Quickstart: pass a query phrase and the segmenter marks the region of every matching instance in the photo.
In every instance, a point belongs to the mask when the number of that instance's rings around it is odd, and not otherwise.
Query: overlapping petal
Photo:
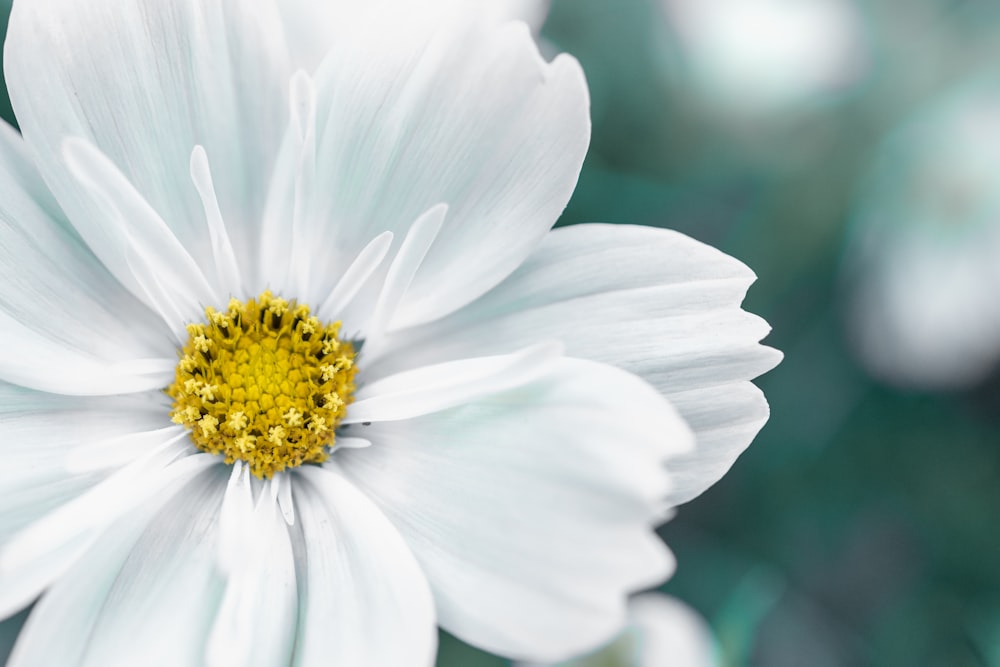
[[[107,452],[109,447],[116,447],[121,455],[117,462],[127,462],[130,439],[137,439],[131,455],[137,458],[147,453],[141,435],[161,428],[164,424],[163,403],[154,397],[128,396],[97,398],[61,396],[0,383],[0,440],[3,444],[4,465],[0,467],[0,497],[5,498],[0,510],[0,541],[64,500],[92,485],[107,473],[102,465],[87,465]]]
[[[13,667],[39,667],[51,665],[134,665],[141,655],[143,665],[201,665],[205,643],[221,598],[223,584],[215,564],[215,548],[218,537],[218,510],[225,487],[225,470],[220,466],[213,466],[136,509],[122,521],[113,525],[60,580],[53,585],[31,613],[9,663]]]
[[[136,288],[124,250],[128,240],[121,234],[110,235],[102,222],[105,213],[91,191],[68,173],[61,154],[65,137],[79,137],[95,144],[121,171],[203,268],[213,265],[207,218],[190,174],[190,158],[195,145],[203,146],[212,165],[221,210],[228,224],[252,230],[257,226],[277,147],[287,124],[287,88],[291,69],[277,13],[272,0],[208,0],[204,2],[163,2],[159,0],[106,0],[82,3],[74,0],[36,0],[17,3],[12,12],[5,50],[5,70],[11,98],[20,126],[45,179],[81,236],[115,275],[127,285]],[[251,232],[233,236],[242,261],[249,262]]]
[[[172,352],[169,341],[153,314],[122,287],[77,237],[28,158],[24,142],[10,126],[0,123],[0,315],[0,379],[59,393],[82,394],[113,394],[162,386],[163,377],[168,377]]]
[[[382,508],[406,539],[430,580],[442,626],[473,644],[504,655],[541,659],[560,659],[599,643],[621,628],[627,593],[663,579],[672,569],[672,559],[651,531],[660,501],[671,487],[664,460],[691,447],[691,433],[659,393],[631,374],[598,363],[562,359],[548,376],[450,410],[401,421],[375,424],[358,432],[378,444],[366,449],[339,452],[336,461],[350,479]]]
[[[447,313],[471,301],[511,273],[538,244],[570,199],[589,140],[588,94],[580,65],[567,55],[545,63],[524,24],[513,23],[498,27],[463,3],[464,10],[447,11],[391,2],[391,11],[372,11],[352,24],[352,31],[334,44],[316,74],[315,178],[318,185],[308,211],[307,245],[313,266],[328,267],[310,288],[326,296],[338,276],[373,238],[385,231],[395,232],[397,246],[414,220],[439,203],[448,205],[447,217],[392,322],[395,327],[421,322]],[[277,182],[269,216],[286,221],[303,213],[295,207],[295,187]],[[286,147],[285,162],[296,165],[299,151]],[[265,255],[264,264],[287,262],[284,257]]]
[[[416,560],[401,536],[378,509],[346,479],[335,471],[303,467],[294,487],[304,553],[299,555],[302,580],[301,620],[294,664],[306,667],[319,664],[388,667],[404,665],[433,665],[437,638],[434,603],[428,584]]]
[[[169,437],[164,431],[163,401],[152,395],[133,395],[110,397],[75,397],[34,391],[0,382],[0,440],[3,444],[4,464],[0,469],[0,555],[6,556],[7,543],[39,521],[76,501],[107,479],[114,468],[145,456]],[[54,527],[55,542],[12,565],[0,558],[0,618],[15,612],[27,604],[77,557],[93,537],[93,531],[75,532],[80,522],[71,515],[66,520],[70,524]],[[97,514],[87,518],[99,522],[104,518]]]
[[[359,13],[370,11],[372,6],[380,2],[390,2],[394,0],[372,0],[362,3],[351,0],[327,0],[319,3],[314,0],[282,0],[278,6],[286,33],[293,63],[298,67],[310,72],[315,70],[331,47],[343,36],[353,32],[352,21]],[[539,30],[549,10],[550,0],[492,0],[485,2],[478,0],[451,0],[455,5],[463,2],[473,5],[487,17],[497,20],[523,20],[535,31]],[[434,0],[438,4],[450,0]]]
[[[714,638],[705,620],[693,609],[678,599],[655,592],[638,595],[629,602],[629,623],[624,632],[608,645],[595,652],[553,665],[516,662],[513,667],[598,667],[612,665],[619,667],[713,667],[719,664]]]
[[[215,460],[210,454],[183,457],[183,446],[178,448],[175,440],[168,440],[142,457],[87,488],[76,490],[60,504],[24,526],[0,545],[0,617],[6,616],[25,606],[69,569],[92,544],[99,541],[106,528],[121,517],[129,514],[135,506],[156,495],[168,495]]]
[[[260,485],[255,500],[248,471],[240,462],[232,470],[224,504],[211,509],[220,516],[218,563],[227,580],[205,649],[205,664],[209,667],[228,667],[232,665],[259,667],[286,663],[291,654],[297,621],[298,594],[296,588],[296,575],[292,545],[285,521],[279,512],[278,497],[289,478],[282,475]]]
[[[651,228],[594,224],[555,229],[518,271],[483,297],[450,316],[418,328],[400,332],[386,346],[395,348],[365,372],[377,377],[421,365],[439,363],[451,359],[509,352],[536,340],[556,339],[565,343],[567,355],[610,363],[645,378],[671,400],[695,431],[697,449],[670,462],[671,472],[677,475],[670,500],[674,505],[691,499],[719,479],[765,423],[769,413],[763,394],[748,381],[776,365],[781,354],[758,343],[770,331],[763,319],[740,310],[740,304],[755,276],[745,265],[719,251],[675,232]]]

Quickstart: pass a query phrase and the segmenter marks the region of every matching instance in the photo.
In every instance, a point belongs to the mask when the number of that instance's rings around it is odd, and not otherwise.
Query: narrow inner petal
[[[192,151],[190,167],[192,180],[202,202],[208,227],[213,257],[215,261],[218,281],[232,293],[241,292],[242,281],[236,256],[224,222],[223,215],[218,200],[206,150],[198,144]]]
[[[564,347],[555,341],[531,346],[513,354],[459,360],[420,368],[384,378],[365,386],[359,393],[343,423],[347,424],[402,420],[440,411],[526,384],[541,377],[552,369],[555,361],[561,357]]]

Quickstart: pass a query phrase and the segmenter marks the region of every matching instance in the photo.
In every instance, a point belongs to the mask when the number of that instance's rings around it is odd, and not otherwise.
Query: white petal
[[[0,496],[6,500],[0,510],[0,541],[4,541],[12,534],[49,510],[100,481],[106,475],[78,474],[67,462],[73,456],[102,450],[107,443],[158,428],[162,420],[155,397],[138,395],[95,398],[71,397],[39,392],[0,383],[0,454],[5,462],[0,468]],[[146,454],[149,450],[136,450],[133,459]]]
[[[330,47],[334,44],[342,31],[349,31],[350,23],[344,20],[344,11],[357,11],[362,4],[346,0],[335,0],[331,2],[317,2],[313,0],[283,0],[278,6],[294,66],[312,72],[319,66]]]
[[[162,385],[162,378],[129,378],[122,361],[172,356],[168,333],[153,314],[123,288],[82,244],[67,222],[26,156],[23,141],[10,126],[0,122],[0,280],[0,378],[34,387],[70,393],[119,393]],[[117,380],[118,390],[108,391],[107,385]]]
[[[371,359],[378,354],[385,334],[412,284],[414,278],[439,234],[446,218],[448,207],[444,204],[436,204],[420,215],[409,228],[396,255],[387,270],[382,289],[376,302],[371,319],[365,331],[366,356]]]
[[[102,234],[100,210],[58,160],[62,138],[76,135],[94,143],[119,168],[203,268],[213,265],[212,247],[201,200],[190,179],[189,162],[193,147],[203,145],[212,163],[217,194],[224,219],[233,226],[232,239],[241,260],[250,258],[249,242],[259,218],[274,157],[287,123],[286,94],[289,68],[277,11],[270,0],[194,2],[158,0],[79,2],[75,0],[34,0],[17,4],[12,12],[5,53],[7,82],[18,121],[46,179],[77,230],[116,276],[127,275],[126,262]]]
[[[124,256],[131,274],[117,276],[125,283],[130,276],[140,287],[139,296],[163,317],[167,325],[172,327],[182,343],[186,339],[184,324],[198,319],[207,304],[220,303],[220,296],[209,283],[196,262],[157,213],[121,172],[97,147],[84,139],[70,138],[63,142],[62,153],[70,172],[84,187],[99,208],[98,230],[109,246],[117,247],[120,257]]]
[[[312,0],[283,0],[279,5],[293,60],[296,66],[311,71],[315,70],[329,50],[345,33],[349,35],[358,15],[367,11],[380,0],[371,0],[361,3],[350,0],[335,0],[324,2]],[[460,0],[489,18],[495,20],[524,20],[537,32],[541,27],[549,10],[550,0],[491,0],[487,3],[480,0]]]
[[[248,467],[241,461],[237,460],[232,468],[220,512],[219,540],[217,558],[220,569],[228,574],[239,560],[245,541],[252,531],[252,522],[253,494]]]
[[[542,343],[513,354],[460,360],[420,368],[377,380],[361,387],[341,424],[345,425],[361,423],[407,419],[458,406],[474,400],[530,383],[550,372],[563,350],[560,343]]]
[[[542,339],[564,341],[567,355],[603,361],[640,375],[672,400],[697,433],[698,449],[670,464],[684,472],[670,499],[679,504],[696,496],[722,476],[765,423],[769,412],[761,394],[748,381],[773,367],[782,355],[757,343],[770,330],[765,321],[739,309],[745,292],[756,276],[742,263],[712,248],[675,232],[653,228],[594,224],[555,229],[539,249],[515,274],[477,301],[441,321],[391,336],[385,347],[393,349],[365,371],[375,376],[463,357],[504,353]]]
[[[382,513],[344,477],[328,470],[303,467],[298,474],[294,497],[301,517],[305,577],[302,588],[302,615],[294,665],[362,665],[373,667],[433,665],[437,638],[433,597],[423,573],[403,539]]]
[[[639,667],[661,667],[668,664],[673,664],[679,667],[712,667],[719,664],[716,655],[715,642],[708,624],[694,609],[676,598],[656,593],[639,595],[630,602],[630,625],[638,631],[640,651]]]
[[[205,663],[211,667],[248,666],[258,665],[262,667],[288,663],[291,654],[296,624],[297,595],[295,565],[287,525],[280,515],[277,501],[281,482],[287,480],[287,476],[277,476],[264,485],[257,503],[237,485],[229,485],[233,494],[233,514],[241,516],[242,531],[230,546],[239,546],[239,553],[228,555],[226,586],[204,652]]]
[[[393,236],[392,232],[384,232],[373,239],[358,255],[347,268],[338,282],[316,312],[316,316],[325,321],[329,321],[337,319],[375,272],[384,260],[392,244]]]
[[[563,56],[546,64],[523,23],[491,28],[487,18],[456,17],[392,2],[391,11],[354,24],[352,33],[339,39],[315,77],[318,94],[318,177],[324,185],[316,217],[328,226],[313,262],[343,270],[372,238],[387,230],[400,233],[430,207],[443,202],[449,206],[448,220],[415,277],[391,325],[397,327],[429,320],[453,310],[487,291],[521,263],[555,221],[571,196],[589,140],[588,96],[582,72],[576,60]]]
[[[714,639],[706,622],[697,612],[676,598],[657,593],[648,593],[634,597],[629,604],[629,624],[625,631],[608,645],[592,653],[560,663],[556,666],[537,663],[515,663],[513,667],[598,667],[604,665],[620,665],[624,667],[712,667],[719,664],[716,655]]]
[[[676,506],[694,498],[725,475],[735,459],[752,441],[769,417],[769,406],[762,392],[751,382],[741,381],[682,392],[671,393],[669,398],[696,435],[698,445],[694,451],[680,456],[671,461],[670,469],[675,485],[667,499],[668,505]]]
[[[441,625],[463,639],[486,650],[515,657],[550,660],[561,659],[605,641],[623,626],[626,594],[664,579],[671,571],[672,559],[650,528],[669,485],[664,460],[692,445],[689,429],[657,391],[634,376],[600,363],[564,359],[544,379],[446,411],[410,420],[372,425],[366,433],[377,444],[366,450],[340,450],[335,459],[352,481],[379,505],[403,534],[427,575],[434,591]]]
[[[58,505],[100,481],[106,474],[84,474],[103,469],[95,465],[83,472],[70,465],[72,457],[88,459],[102,455],[111,443],[117,443],[120,449],[137,435],[141,441],[145,434],[160,427],[164,418],[156,396],[135,395],[115,397],[89,398],[70,397],[38,392],[0,383],[0,455],[5,463],[0,468],[0,496],[5,500],[0,507],[0,542]],[[134,448],[127,458],[124,453],[114,462],[123,463],[148,453],[149,449]]]
[[[537,33],[541,28],[548,14],[551,2],[547,0],[501,0],[490,3],[477,3],[484,5],[494,12],[497,19],[502,20],[523,20]]]
[[[217,284],[221,286],[224,294],[238,295],[243,293],[243,283],[238,262],[225,223],[218,199],[207,154],[203,146],[198,145],[192,151],[190,168],[192,181],[202,201],[215,263]]]
[[[335,442],[335,447],[349,449],[360,449],[370,447],[373,443],[369,440],[362,438],[337,435]]]
[[[303,71],[299,69],[291,79],[291,114],[290,129],[296,139],[298,157],[295,172],[293,214],[291,218],[291,254],[292,258],[290,284],[296,294],[304,294],[311,282],[314,271],[322,271],[325,267],[313,266],[311,260],[312,248],[323,239],[316,238],[316,193],[317,189],[316,168],[317,163],[316,110],[317,103],[315,86],[311,78]]]
[[[214,549],[218,531],[218,510],[223,492],[225,468],[216,464],[185,482],[179,482],[111,527],[61,579],[54,584],[33,610],[10,664],[19,667],[71,664],[92,666],[159,665],[200,665],[203,646],[222,593],[222,582],[215,567]]]
[[[65,504],[58,507],[20,531],[0,548],[0,618],[26,605],[53,581],[64,573],[94,541],[105,527],[143,501],[191,477],[218,459],[206,454],[190,456],[169,465],[178,452],[175,448],[164,447],[123,468],[102,482]]]
[[[166,359],[154,359],[119,362],[94,358],[62,346],[57,342],[40,334],[4,312],[0,310],[0,377],[4,381],[37,390],[68,395],[93,396],[132,393],[163,388],[168,382],[173,364]]]

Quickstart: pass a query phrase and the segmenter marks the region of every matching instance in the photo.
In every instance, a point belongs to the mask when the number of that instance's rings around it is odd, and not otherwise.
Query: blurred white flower
[[[861,359],[876,376],[897,385],[917,388],[942,389],[967,386],[983,379],[1000,360],[1000,256],[1000,81],[981,80],[967,85],[934,103],[896,129],[881,145],[857,207],[851,238],[843,269],[847,288],[850,332]]]
[[[628,622],[624,631],[606,646],[590,654],[548,666],[537,663],[518,663],[517,667],[712,667],[719,664],[714,638],[707,623],[694,609],[678,599],[658,593],[648,593],[634,597],[629,603]]]
[[[627,596],[670,575],[673,558],[651,530],[665,508],[689,500],[720,478],[768,418],[766,401],[749,380],[774,366],[781,355],[758,344],[769,327],[738,307],[754,274],[731,257],[673,232],[592,224],[549,232],[572,193],[589,141],[587,90],[578,62],[564,55],[545,63],[524,24],[497,24],[470,7],[387,4],[349,16],[316,69],[290,25],[308,25],[318,4],[299,2],[297,21],[283,19],[276,0],[35,0],[14,6],[6,46],[6,75],[23,138],[6,126],[0,132],[0,450],[0,618],[12,615],[40,594],[9,664],[431,665],[438,625],[485,650],[526,659],[557,660],[596,646],[621,630]]]
[[[661,0],[668,19],[679,40],[683,58],[694,86],[718,109],[739,114],[769,112],[794,107],[841,92],[859,80],[866,69],[868,57],[860,13],[852,0]]]

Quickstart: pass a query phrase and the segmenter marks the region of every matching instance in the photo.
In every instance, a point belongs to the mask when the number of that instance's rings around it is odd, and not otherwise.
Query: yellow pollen
[[[246,454],[252,452],[255,448],[256,437],[251,435],[244,434],[235,439],[234,443],[241,453]]]
[[[208,352],[211,347],[212,341],[203,335],[199,335],[194,338],[194,346],[198,351],[203,352]]]
[[[293,407],[288,410],[283,416],[283,418],[287,425],[294,427],[295,426],[299,426],[303,423],[302,414],[300,413]]]
[[[198,422],[204,435],[209,436],[216,434],[219,420],[211,414],[207,414]]]
[[[248,420],[245,414],[241,411],[236,411],[231,413],[227,424],[232,431],[237,432],[241,432],[245,430],[248,424]]]
[[[309,421],[308,429],[314,433],[320,434],[326,430],[326,426],[325,419],[322,417],[314,416],[312,420]]]
[[[336,410],[344,406],[344,401],[338,394],[334,393],[329,393],[324,396],[324,406]]]
[[[355,373],[353,345],[338,338],[340,323],[324,324],[310,313],[309,308],[265,293],[244,303],[232,298],[224,312],[207,307],[205,322],[187,325],[189,338],[182,351],[174,381],[166,391],[173,398],[172,421],[187,426],[193,443],[206,452],[222,455],[228,464],[243,459],[258,478],[270,478],[274,473],[306,463],[320,463],[328,458],[328,448],[334,444],[335,431],[353,397]]]
[[[270,427],[268,440],[274,445],[279,446],[283,444],[286,433],[285,429],[281,425]]]

